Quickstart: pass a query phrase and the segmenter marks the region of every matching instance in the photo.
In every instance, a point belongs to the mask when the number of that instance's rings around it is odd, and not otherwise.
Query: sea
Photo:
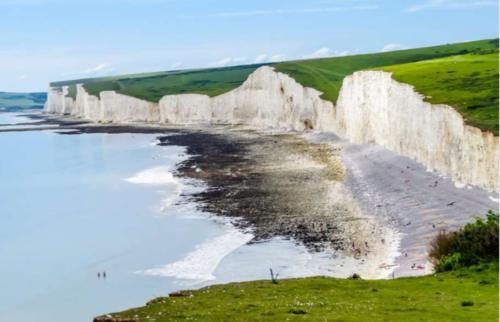
[[[279,274],[279,278],[319,275],[347,276],[351,272],[339,261],[332,260],[332,253],[311,253],[302,245],[287,239],[273,239],[265,242],[249,243],[253,237],[251,230],[241,231],[234,227],[230,220],[202,212],[196,203],[191,202],[189,196],[205,188],[204,183],[180,177],[176,172],[176,165],[189,157],[184,146],[157,146],[156,134],[92,134],[64,135],[51,130],[5,132],[0,134],[0,321],[19,322],[88,322],[98,315],[143,305],[149,300],[182,289],[194,289],[213,284],[270,278],[270,269]],[[0,129],[22,129],[30,126],[18,123],[36,122],[22,113],[0,112]]]

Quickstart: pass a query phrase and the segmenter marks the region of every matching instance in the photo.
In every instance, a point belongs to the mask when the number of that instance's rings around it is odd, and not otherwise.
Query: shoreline
[[[336,153],[324,145],[309,143],[295,134],[269,134],[235,128],[228,130],[215,129],[200,132],[160,137],[161,145],[174,145],[187,146],[187,153],[191,158],[180,164],[178,170],[182,176],[204,181],[208,185],[208,189],[192,196],[193,201],[199,203],[202,211],[233,219],[234,225],[243,230],[250,229],[255,236],[250,243],[266,241],[276,238],[289,239],[303,245],[311,252],[331,251],[333,257],[351,258],[353,267],[343,278],[356,273],[369,278],[383,278],[390,274],[391,265],[387,261],[393,241],[381,244],[379,234],[386,230],[375,219],[361,213],[343,185],[343,167]]]
[[[299,132],[266,132],[240,126],[200,126],[194,127],[172,126],[161,126],[145,124],[94,124],[90,123],[71,126],[58,133],[64,135],[91,133],[144,133],[169,134],[165,137],[159,136],[160,145],[176,145],[186,147],[189,158],[180,164],[177,171],[180,176],[204,181],[209,186],[207,190],[187,197],[200,205],[200,210],[228,219],[240,230],[250,230],[255,236],[249,243],[268,241],[274,238],[283,238],[305,246],[311,252],[330,251],[332,257],[343,258],[341,273],[337,272],[337,277],[347,277],[356,273],[368,278],[386,278],[392,270],[393,240],[384,245],[379,236],[386,228],[379,224],[375,218],[362,214],[342,182],[345,170],[337,152],[322,144],[312,144],[301,138]],[[71,118],[63,118],[67,122],[75,121]]]
[[[80,119],[49,117],[50,124],[62,124],[64,132],[56,132],[65,135],[92,133],[140,133],[169,134],[165,137],[159,136],[159,145],[177,145],[186,147],[189,158],[180,164],[177,170],[179,176],[203,180],[210,188],[189,197],[200,204],[200,209],[230,219],[239,230],[251,229],[255,236],[251,243],[269,240],[275,237],[295,240],[314,252],[324,250],[327,245],[335,251],[373,265],[366,274],[365,264],[357,273],[367,278],[382,278],[430,274],[432,268],[426,257],[429,239],[440,230],[457,228],[476,216],[482,216],[489,209],[496,209],[499,204],[491,199],[491,193],[476,187],[457,188],[452,181],[426,169],[416,162],[379,146],[353,144],[328,133],[304,132],[266,132],[240,126],[170,126],[151,124],[104,124],[82,123]],[[344,197],[343,203],[329,202]],[[317,207],[327,204],[327,208]],[[294,197],[286,198],[287,193]]]
[[[186,201],[195,204],[197,208],[218,218],[225,219],[241,233],[251,231],[253,238],[248,244],[271,241],[275,238],[281,238],[304,246],[309,254],[325,254],[335,267],[320,275],[344,279],[356,274],[366,281],[423,275],[433,273],[426,255],[431,237],[442,229],[453,229],[469,221],[476,214],[482,217],[488,208],[496,208],[499,204],[490,198],[492,194],[475,187],[457,188],[452,181],[426,169],[416,162],[375,145],[350,143],[330,133],[257,131],[245,126],[161,126],[150,124],[104,124],[81,123],[68,119],[76,125],[62,125],[54,132],[64,136],[91,133],[145,133],[158,135],[156,145],[180,146],[185,149],[185,158],[173,168],[174,175],[184,179],[202,180],[207,188],[197,192],[180,195]],[[172,277],[173,271],[183,270],[198,248],[181,260],[136,272]],[[213,261],[214,270],[220,261]]]
[[[427,255],[431,239],[441,230],[447,231],[457,229],[477,217],[483,217],[489,209],[498,209],[498,202],[492,199],[495,194],[473,186],[458,186],[452,180],[427,169],[412,159],[402,156],[376,145],[364,144],[353,144],[339,138],[332,134],[317,133],[305,136],[313,142],[329,142],[340,146],[342,150],[342,159],[348,170],[345,183],[363,212],[372,214],[397,231],[400,237],[399,249],[395,261],[394,277],[417,276],[431,274],[433,269]]]

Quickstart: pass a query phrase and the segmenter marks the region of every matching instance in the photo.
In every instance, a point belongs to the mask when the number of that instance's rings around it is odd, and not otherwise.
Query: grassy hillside
[[[419,93],[425,93],[427,101],[437,104],[448,104],[456,108],[458,112],[462,114],[467,123],[485,130],[493,131],[498,136],[499,102],[499,57],[498,52],[487,54],[470,54],[390,66],[379,69],[393,73],[393,78],[401,82],[412,84]]]
[[[498,49],[498,39],[493,40],[486,40],[413,49],[371,54],[299,61],[280,63],[275,65],[278,71],[288,74],[305,86],[312,87],[317,89],[323,92],[323,98],[334,102],[336,101],[341,87],[343,78],[351,74],[356,71],[384,66],[420,61],[461,54],[493,51]]]
[[[86,91],[92,95],[97,95],[102,91],[113,90],[123,94],[154,102],[158,102],[163,96],[173,94],[191,93],[204,94],[211,96],[219,95],[240,86],[253,71],[263,65],[247,65],[241,66],[212,69],[166,72],[143,74],[128,75],[104,78],[99,78],[50,83],[54,86],[70,85],[68,96],[75,98],[76,92],[74,84],[83,83]]]
[[[452,105],[460,103],[455,107],[466,117],[470,124],[498,133],[498,118],[492,107],[498,100],[498,76],[498,62],[496,65],[490,61],[494,56],[483,56],[484,62],[480,64],[473,61],[471,54],[493,54],[498,51],[498,39],[492,39],[469,42],[381,53],[319,59],[294,61],[270,64],[278,71],[288,74],[304,86],[313,87],[323,92],[322,98],[336,102],[344,77],[356,71],[390,66],[425,61],[429,61],[428,68],[399,67],[397,78],[415,86],[423,95],[440,97],[439,102]],[[55,86],[70,85],[69,96],[76,97],[75,83],[83,83],[86,90],[92,95],[96,95],[105,90],[114,90],[120,93],[155,102],[165,95],[171,94],[192,93],[206,94],[212,96],[221,94],[237,87],[242,84],[249,74],[261,65],[242,66],[212,69],[164,72],[57,82],[50,84]],[[425,82],[437,74],[430,66],[434,66],[430,60],[458,55],[470,55],[461,62],[461,67],[440,79],[452,83],[442,86],[439,95],[435,90],[433,82]],[[480,96],[475,92],[478,86],[484,91]],[[452,89],[452,94],[446,95],[447,89]],[[455,93],[460,93],[459,97],[454,97]],[[454,65],[456,61],[447,65]]]
[[[372,321],[425,321],[429,322],[464,321],[498,321],[498,263],[485,266],[415,278],[403,278],[392,280],[378,280],[340,279],[316,277],[311,278],[284,280],[275,285],[269,281],[260,281],[214,286],[199,290],[179,293],[175,296],[155,299],[144,307],[133,309],[112,315],[115,320],[104,319],[100,321],[157,321],[304,321]]]
[[[316,88],[324,93],[322,98],[335,102],[339,92],[343,78],[357,71],[365,69],[398,64],[468,53],[489,51],[498,49],[498,40],[494,39],[414,49],[391,52],[319,59],[295,61],[271,64],[279,71],[288,74],[305,86]],[[186,93],[198,93],[214,96],[238,87],[253,71],[262,65],[246,65],[241,66],[211,69],[165,72],[84,79],[50,83],[54,87],[83,83],[88,92],[95,95],[104,90],[115,90],[120,93],[151,101],[156,103],[163,95]]]
[[[45,102],[47,97],[47,93],[18,93],[0,92],[0,111],[7,111],[23,109],[30,108],[42,108]]]

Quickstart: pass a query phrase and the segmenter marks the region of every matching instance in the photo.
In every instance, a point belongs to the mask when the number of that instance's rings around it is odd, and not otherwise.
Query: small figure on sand
[[[106,272],[104,270],[103,274],[103,278],[106,279]]]
[[[97,274],[98,279],[100,279],[101,275],[99,271]]]

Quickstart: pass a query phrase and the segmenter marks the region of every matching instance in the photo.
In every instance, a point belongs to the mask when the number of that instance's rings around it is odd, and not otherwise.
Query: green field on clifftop
[[[478,41],[405,50],[371,54],[308,60],[279,63],[275,65],[278,71],[288,74],[305,86],[311,87],[319,90],[324,93],[322,98],[335,102],[337,98],[342,84],[342,80],[347,76],[357,71],[379,67],[405,63],[414,62],[462,54],[477,52],[487,52],[498,49],[498,40],[482,40]]]
[[[482,129],[491,131],[498,136],[499,100],[499,56],[498,52],[487,54],[469,54],[385,67],[379,68],[385,71],[392,72],[394,80],[413,85],[418,93],[425,93],[427,101],[436,104],[447,104],[453,106],[464,118],[467,123]]]
[[[439,102],[451,105],[465,116],[469,124],[477,126],[483,130],[490,130],[498,135],[498,111],[496,115],[492,107],[498,99],[498,74],[498,64],[491,63],[488,54],[498,55],[498,39],[477,41],[389,52],[308,60],[293,61],[269,64],[278,71],[288,74],[304,86],[311,87],[323,92],[324,99],[336,102],[344,78],[356,71],[379,68],[389,66],[388,71],[396,65],[428,61],[428,65],[423,64],[416,68],[406,67],[404,74],[402,67],[398,68],[397,79],[415,86],[424,96],[440,97]],[[218,95],[240,86],[253,71],[263,65],[248,65],[242,66],[208,69],[151,73],[58,82],[51,83],[52,87],[70,86],[69,96],[76,96],[75,84],[82,83],[89,93],[97,96],[101,91],[114,90],[120,93],[155,102],[165,95],[189,93],[205,94],[211,96]],[[468,55],[466,59],[448,62],[448,67],[455,63],[461,66],[453,73],[447,73],[446,77],[440,76],[440,80],[451,83],[442,86],[438,95],[434,86],[422,86],[424,80],[436,76],[437,72],[433,70],[433,60],[458,55]],[[481,63],[474,62],[470,57],[485,58],[485,62]],[[476,90],[479,83],[484,90],[481,95],[477,95]],[[453,95],[460,93],[460,99]],[[453,90],[447,95],[447,89]],[[482,53],[486,56],[477,56]]]
[[[112,77],[77,80],[51,83],[51,86],[57,87],[66,85],[70,86],[69,96],[75,98],[76,94],[75,88],[75,84],[82,83],[87,92],[92,95],[98,96],[101,91],[107,91],[112,90],[127,95],[153,102],[158,102],[163,96],[167,95],[193,93],[202,94],[213,96],[219,95],[229,91],[241,85],[250,74],[262,65],[247,65],[240,66],[210,69],[191,70],[128,75]]]
[[[283,280],[276,284],[266,281],[257,281],[213,286],[195,291],[186,291],[178,293],[174,296],[155,299],[143,307],[129,310],[112,315],[113,319],[102,319],[102,321],[135,321],[139,322],[196,321],[316,321],[373,322],[382,321],[471,322],[487,322],[498,321],[498,264],[420,277],[385,280],[338,279],[322,277]]]

